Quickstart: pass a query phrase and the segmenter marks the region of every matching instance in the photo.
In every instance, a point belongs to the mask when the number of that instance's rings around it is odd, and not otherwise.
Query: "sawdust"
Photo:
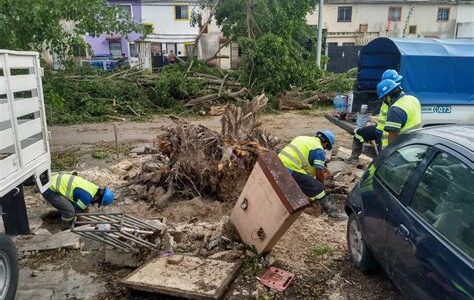
[[[318,217],[312,216],[306,213],[302,213],[299,217],[273,249],[269,256],[275,259],[284,261],[293,269],[308,269],[307,260],[315,260],[311,256],[312,248],[326,245],[330,247],[332,251],[332,255],[323,255],[322,260],[329,261],[339,259],[345,255],[346,251],[345,239],[346,233],[346,222],[336,222],[332,221],[324,214]]]

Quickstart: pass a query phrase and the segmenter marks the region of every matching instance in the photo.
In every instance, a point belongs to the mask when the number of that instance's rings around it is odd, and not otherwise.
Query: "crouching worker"
[[[48,202],[60,212],[61,216],[61,223],[64,230],[70,227],[76,213],[77,212],[85,212],[86,208],[94,204],[98,204],[99,207],[109,205],[113,203],[115,198],[114,192],[110,189],[106,187],[101,187],[81,177],[70,174],[65,174],[61,173],[51,177],[52,184],[49,189],[42,194],[46,201]]]
[[[311,202],[320,201],[323,209],[332,219],[343,220],[348,217],[339,211],[333,198],[329,195],[325,194],[324,180],[325,166],[325,150],[331,150],[335,142],[334,134],[328,130],[324,130],[316,132],[316,136],[298,136],[279,153],[279,157],[283,164],[288,170],[304,194],[310,198]]]

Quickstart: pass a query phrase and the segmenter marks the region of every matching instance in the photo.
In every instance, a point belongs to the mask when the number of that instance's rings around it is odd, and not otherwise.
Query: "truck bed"
[[[48,186],[50,175],[50,153],[49,148],[41,78],[41,71],[38,54],[34,52],[23,52],[0,50],[0,174],[0,198],[32,176],[36,179],[41,192],[45,190]],[[38,180],[43,176],[43,181]]]

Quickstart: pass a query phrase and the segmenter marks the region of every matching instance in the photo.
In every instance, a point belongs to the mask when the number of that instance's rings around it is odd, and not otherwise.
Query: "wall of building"
[[[98,37],[92,37],[87,35],[85,38],[86,42],[91,46],[91,50],[93,55],[102,55],[110,53],[109,44],[109,40],[119,40],[121,44],[122,51],[128,58],[130,54],[130,43],[135,43],[133,42],[143,36],[142,34],[133,32],[124,36],[117,34],[102,34]],[[142,11],[141,7],[140,0],[126,1],[114,0],[116,1],[108,1],[112,5],[130,5],[132,9],[132,18],[135,23],[141,23],[142,17]]]
[[[197,35],[199,32],[199,28],[197,25],[193,26],[191,24],[191,17],[193,13],[197,13],[200,9],[195,5],[191,5],[190,1],[164,1],[160,2],[146,2],[142,3],[142,23],[153,24],[153,33],[163,35],[171,35],[179,37],[179,35],[185,35],[189,37],[189,35]],[[175,5],[188,5],[188,19],[175,19]],[[182,56],[187,55],[184,43],[180,42],[178,37],[176,45],[177,51]],[[165,43],[162,48],[165,53],[169,51]]]
[[[408,26],[406,37],[426,37],[453,38],[455,33],[456,24],[457,6],[452,4],[442,4],[442,5],[426,3],[427,4],[387,4],[326,4],[324,7],[323,23],[328,32],[327,42],[341,45],[344,43],[353,43],[357,45],[364,45],[372,39],[379,36],[402,37],[406,22],[411,10],[412,10],[407,26],[413,25],[418,27],[416,29],[416,34],[408,34]],[[351,22],[338,22],[338,6],[352,6],[352,17]],[[388,21],[389,7],[401,7],[401,17],[399,22]],[[443,22],[437,21],[438,8],[450,8],[449,16],[449,20]],[[317,25],[318,7],[314,12],[306,17],[309,25]],[[361,24],[367,24],[367,34],[360,34],[359,29]]]
[[[457,13],[456,23],[457,30],[456,34],[456,38],[461,38],[474,39],[474,4],[463,4],[458,6]]]

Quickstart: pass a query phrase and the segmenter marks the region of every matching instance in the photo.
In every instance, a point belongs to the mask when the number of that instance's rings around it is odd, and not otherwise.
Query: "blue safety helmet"
[[[398,74],[397,70],[389,69],[383,73],[381,80],[389,79],[392,80],[397,83],[400,83],[403,78],[403,76]]]
[[[104,190],[102,198],[100,202],[99,207],[103,206],[107,206],[112,204],[114,202],[115,196],[114,192],[109,188],[105,187]]]
[[[398,83],[394,81],[389,79],[385,79],[385,80],[380,81],[377,86],[377,92],[379,99],[383,99],[384,98],[389,94],[396,88],[400,86],[400,83]]]
[[[335,136],[332,131],[325,129],[327,130],[318,131],[316,134],[316,136],[321,137],[326,140],[329,144],[328,150],[331,150],[335,143]]]

